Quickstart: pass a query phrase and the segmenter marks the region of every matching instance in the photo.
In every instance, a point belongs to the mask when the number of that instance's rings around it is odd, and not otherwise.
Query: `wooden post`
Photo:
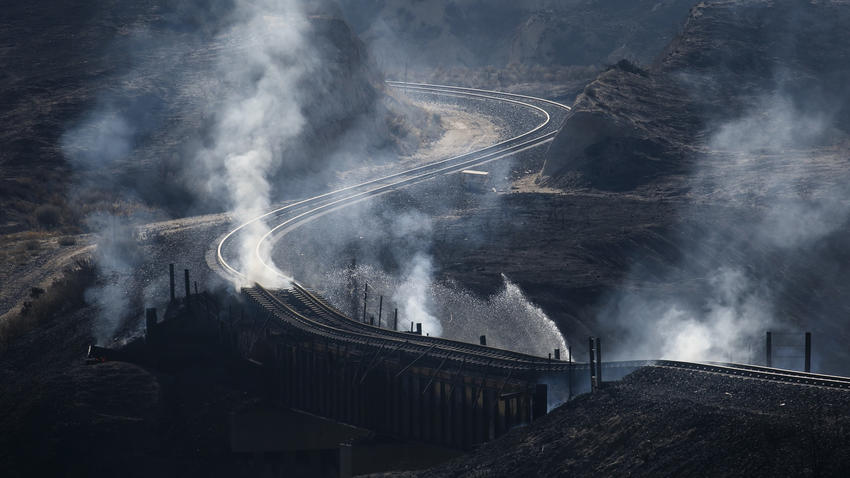
[[[367,318],[366,313],[367,308],[368,290],[368,283],[365,283],[364,292],[364,302],[362,320],[365,324]]]
[[[805,372],[811,372],[811,333],[806,331],[805,336]]]
[[[185,294],[187,299],[188,299],[191,293],[190,286],[189,269],[184,269]]]

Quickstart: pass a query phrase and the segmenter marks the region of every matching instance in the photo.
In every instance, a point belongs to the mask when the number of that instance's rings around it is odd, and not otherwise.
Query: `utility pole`
[[[811,332],[805,332],[805,362],[804,364],[805,368],[805,372],[811,372],[811,349],[812,351],[811,342]]]
[[[772,367],[772,333],[769,331],[767,331],[766,336],[766,367]]]

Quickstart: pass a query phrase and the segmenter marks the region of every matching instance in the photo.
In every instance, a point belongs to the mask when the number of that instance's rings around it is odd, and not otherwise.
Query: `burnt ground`
[[[609,384],[598,393],[584,395],[552,412],[526,428],[520,428],[458,460],[422,472],[379,475],[404,477],[541,476],[845,476],[850,468],[848,417],[850,393],[816,387],[778,384],[757,380],[662,368],[645,368],[635,372],[621,382]]]

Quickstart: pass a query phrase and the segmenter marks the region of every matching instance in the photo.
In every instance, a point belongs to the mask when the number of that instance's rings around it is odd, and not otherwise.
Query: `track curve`
[[[285,236],[287,232],[332,211],[441,175],[448,174],[496,160],[545,144],[553,139],[570,108],[554,101],[523,95],[461,87],[387,81],[390,87],[426,94],[501,102],[518,106],[539,117],[539,122],[532,128],[506,140],[485,148],[327,192],[277,208],[240,225],[219,238],[207,262],[226,279],[248,285],[249,281],[255,285],[242,290],[245,294],[283,323],[309,335],[353,344],[369,345],[439,358],[473,366],[538,373],[563,372],[588,368],[587,364],[556,361],[502,349],[455,341],[450,339],[422,336],[376,327],[350,318],[294,279],[286,278],[289,287],[271,290],[246,274],[234,253],[246,229],[254,223],[263,222],[269,229],[252,246],[254,255],[268,273],[280,276],[279,272],[263,254],[270,244]],[[684,369],[790,383],[850,389],[850,378],[827,376],[730,363],[696,363],[661,360],[622,362],[606,362],[605,367],[637,368],[643,366],[653,366]]]

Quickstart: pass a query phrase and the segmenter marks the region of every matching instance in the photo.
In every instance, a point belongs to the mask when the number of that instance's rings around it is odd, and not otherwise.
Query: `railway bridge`
[[[240,291],[246,307],[236,316],[221,310],[202,294],[189,294],[187,278],[187,303],[204,312],[204,316],[214,321],[220,340],[238,355],[254,363],[270,387],[270,393],[284,405],[395,436],[466,449],[499,436],[518,425],[526,424],[546,414],[550,407],[599,386],[604,380],[615,380],[642,366],[672,367],[821,386],[850,387],[850,379],[731,364],[698,364],[666,361],[602,362],[598,341],[591,340],[589,360],[584,363],[528,355],[497,348],[381,328],[347,317],[316,293],[293,280],[286,288],[272,289],[257,283]],[[264,223],[269,231],[250,245],[269,276],[280,275],[267,254],[274,244],[283,240],[290,231],[329,212],[444,174],[452,174],[545,144],[553,139],[570,108],[552,101],[527,96],[455,87],[389,82],[390,86],[425,94],[507,103],[526,109],[538,122],[531,129],[493,146],[311,197],[276,209],[239,226],[221,237],[207,255],[207,264],[226,278],[242,284],[254,281],[243,269],[241,255],[252,223]]]

